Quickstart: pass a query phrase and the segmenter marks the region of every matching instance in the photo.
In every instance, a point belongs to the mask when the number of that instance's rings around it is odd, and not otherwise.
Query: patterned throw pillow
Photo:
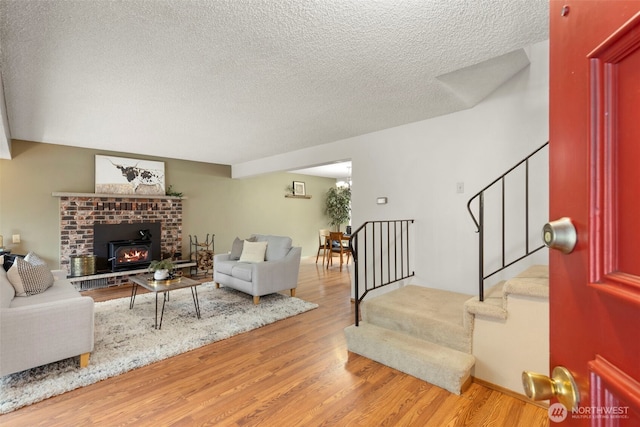
[[[29,252],[25,257],[24,260],[28,262],[33,265],[46,265],[46,262],[33,252]]]
[[[16,296],[28,296],[41,293],[53,285],[54,279],[53,275],[47,266],[37,255],[31,253],[24,259],[20,258],[16,258],[14,263],[7,273],[7,277],[13,286],[16,292]],[[27,259],[31,260],[30,263]]]

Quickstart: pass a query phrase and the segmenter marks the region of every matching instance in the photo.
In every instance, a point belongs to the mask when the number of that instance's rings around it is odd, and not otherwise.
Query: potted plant
[[[169,272],[173,270],[175,267],[173,263],[170,259],[164,259],[160,260],[153,260],[150,264],[148,268],[149,271],[154,273],[154,280],[166,280],[169,276]]]
[[[348,222],[350,218],[350,205],[351,191],[350,187],[331,187],[326,194],[325,209],[325,213],[330,217],[329,225],[336,227],[336,231],[340,231],[340,225]]]

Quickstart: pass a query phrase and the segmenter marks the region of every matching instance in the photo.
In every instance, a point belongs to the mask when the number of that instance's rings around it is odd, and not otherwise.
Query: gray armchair
[[[297,286],[301,254],[301,247],[293,247],[291,238],[282,236],[260,235],[252,235],[252,241],[267,243],[264,261],[260,262],[241,262],[241,255],[237,250],[238,238],[234,244],[234,250],[227,254],[219,254],[214,256],[214,281],[217,287],[222,284],[253,296],[254,304],[259,304],[260,296],[286,290],[290,291],[291,296],[295,296],[295,290]]]

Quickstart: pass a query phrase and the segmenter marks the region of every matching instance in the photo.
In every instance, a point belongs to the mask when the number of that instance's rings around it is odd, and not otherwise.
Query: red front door
[[[563,365],[574,375],[582,398],[576,411],[563,414],[556,411],[550,425],[640,426],[640,1],[550,1],[550,220],[569,216],[577,230],[578,242],[572,254],[550,251],[550,368]]]

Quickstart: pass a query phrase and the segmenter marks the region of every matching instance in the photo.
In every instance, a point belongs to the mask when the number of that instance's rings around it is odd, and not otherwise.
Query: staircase
[[[436,385],[456,394],[461,394],[471,382],[472,376],[490,386],[522,395],[521,374],[524,369],[545,372],[548,368],[549,305],[548,300],[548,267],[532,266],[514,277],[485,290],[485,282],[497,274],[506,274],[508,268],[523,265],[521,261],[545,247],[529,241],[539,220],[530,219],[530,207],[541,205],[531,200],[530,164],[546,153],[547,142],[488,185],[470,199],[467,208],[476,226],[479,237],[478,297],[406,284],[414,275],[410,253],[414,237],[411,225],[415,220],[368,221],[351,236],[350,245],[355,263],[354,283],[355,325],[345,328],[348,350]],[[499,236],[498,242],[485,242],[485,193],[497,189],[499,195],[499,233],[487,233],[492,237]],[[368,294],[395,283],[399,284],[399,288],[373,298],[367,298]],[[522,176],[521,195],[507,191],[507,178],[511,187]],[[506,222],[522,225],[514,237],[507,232]],[[510,215],[524,212],[524,219],[514,221]],[[498,253],[485,253],[487,249],[499,248]],[[493,270],[487,271],[486,259]]]
[[[361,306],[362,318],[358,326],[352,325],[345,329],[349,351],[356,353],[436,385],[456,394],[460,394],[470,383],[472,368],[476,360],[471,353],[472,333],[472,319],[464,316],[464,304],[472,296],[451,292],[410,285],[362,302]]]
[[[521,394],[520,378],[522,370],[529,369],[547,370],[548,361],[548,275],[547,266],[533,266],[508,281],[499,283],[487,291],[483,302],[469,295],[411,285],[405,286],[380,296],[361,302],[362,319],[357,327],[353,325],[345,329],[349,351],[359,354],[460,395],[472,381],[472,375],[486,383]]]

